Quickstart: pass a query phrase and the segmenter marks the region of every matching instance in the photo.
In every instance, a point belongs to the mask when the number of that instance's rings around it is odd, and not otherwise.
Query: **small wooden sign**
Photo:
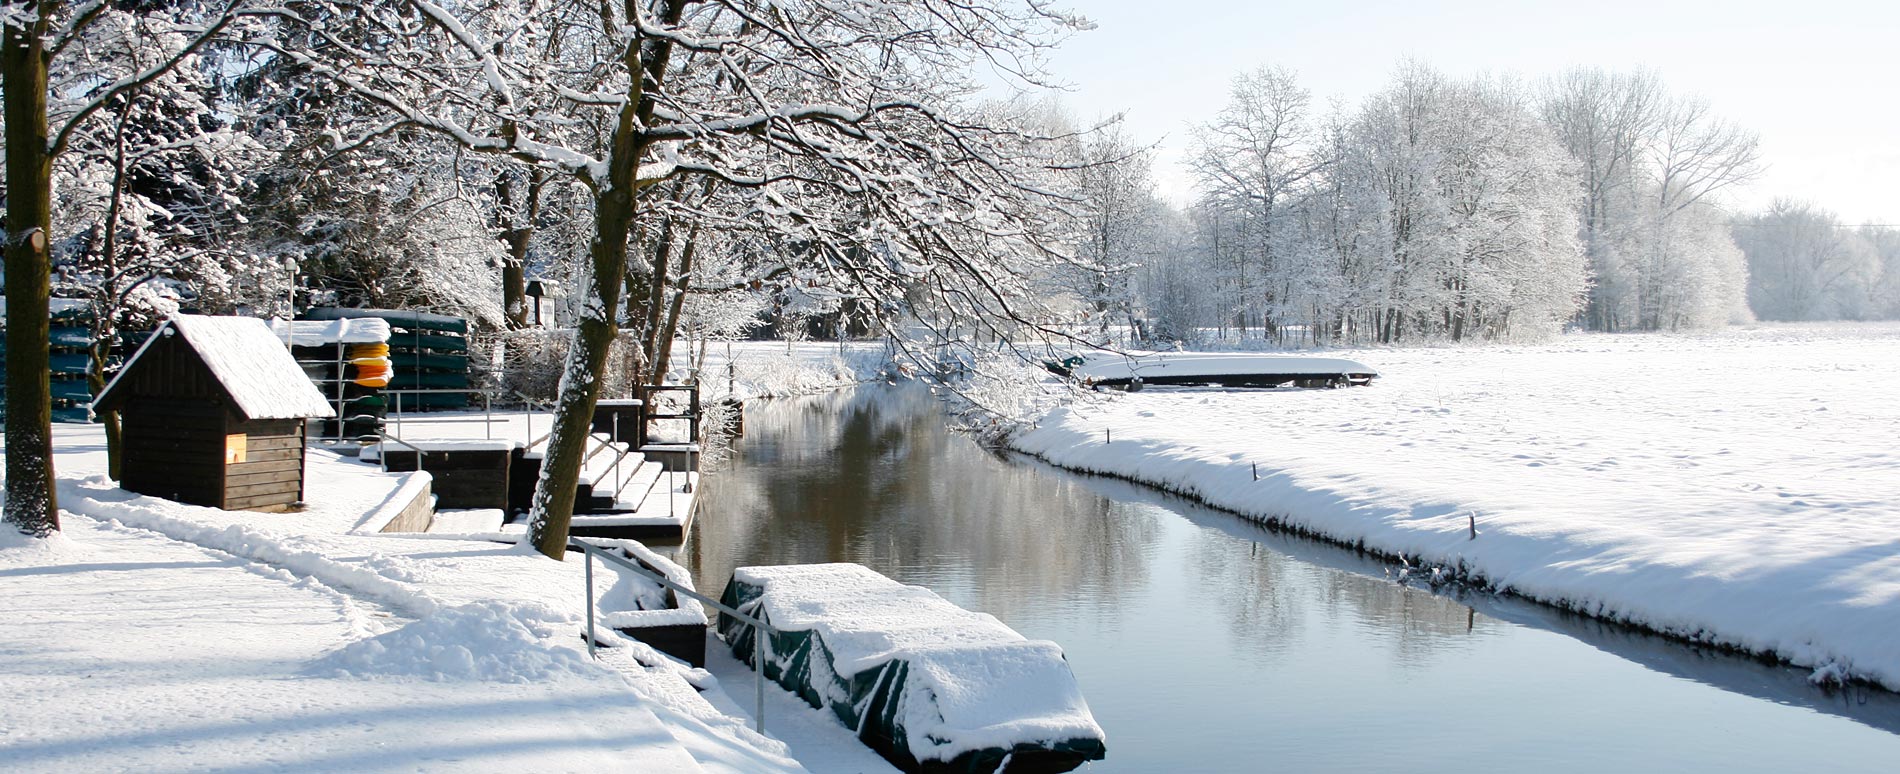
[[[240,433],[227,435],[225,447],[225,464],[229,465],[247,462],[248,443],[246,434]]]

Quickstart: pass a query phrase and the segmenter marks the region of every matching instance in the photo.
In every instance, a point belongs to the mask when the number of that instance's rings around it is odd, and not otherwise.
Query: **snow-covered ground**
[[[780,742],[754,734],[710,673],[685,667],[614,633],[601,661],[589,660],[580,631],[585,615],[581,561],[551,562],[518,545],[378,534],[369,529],[415,482],[316,449],[309,453],[308,512],[284,514],[228,512],[131,495],[102,478],[102,437],[97,426],[60,426],[55,433],[64,533],[51,541],[27,541],[8,530],[0,544],[0,593],[11,602],[0,636],[0,771],[519,771],[804,772]],[[595,588],[604,612],[640,593],[614,572],[597,569]]]
[[[1900,325],[1760,326],[1705,335],[1570,335],[1540,346],[1339,351],[1384,374],[1371,388],[1305,391],[1150,390],[1057,409],[1011,442],[1062,467],[1125,477],[1185,493],[1210,504],[1408,559],[1413,580],[1462,571],[1483,582],[1532,598],[1690,638],[1770,654],[1816,669],[1817,679],[1852,674],[1900,690],[1900,399]]]

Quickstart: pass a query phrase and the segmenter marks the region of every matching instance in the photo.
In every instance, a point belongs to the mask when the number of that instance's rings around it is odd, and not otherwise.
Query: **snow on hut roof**
[[[235,410],[247,419],[290,419],[334,417],[334,410],[263,320],[249,317],[186,315],[175,315],[152,334],[100,394],[95,404],[107,398],[153,344],[175,330],[198,355],[234,403]]]
[[[310,346],[324,344],[363,344],[387,342],[391,334],[390,324],[383,319],[371,317],[361,317],[330,320],[307,320],[289,321],[272,319],[269,323],[271,330],[280,341],[301,346]]]

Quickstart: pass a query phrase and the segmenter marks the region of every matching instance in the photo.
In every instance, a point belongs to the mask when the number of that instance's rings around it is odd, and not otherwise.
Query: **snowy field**
[[[1570,335],[1540,346],[1329,351],[1369,364],[1384,375],[1369,388],[1307,391],[1152,389],[1055,410],[1012,444],[1067,468],[1117,475],[1185,493],[1220,507],[1408,558],[1405,580],[1428,582],[1463,571],[1500,589],[1667,633],[1774,655],[1816,670],[1817,680],[1854,675],[1900,690],[1900,399],[1900,324],[1750,327],[1706,335]]]

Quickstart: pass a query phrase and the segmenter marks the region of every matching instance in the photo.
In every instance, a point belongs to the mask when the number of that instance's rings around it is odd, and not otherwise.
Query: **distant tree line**
[[[1270,66],[1236,76],[1227,105],[1195,130],[1191,155],[1196,197],[1181,213],[1153,201],[1152,182],[1128,187],[1147,205],[1113,204],[1145,217],[1120,219],[1123,243],[1098,265],[1116,281],[1099,281],[1088,306],[1104,319],[1125,319],[1131,336],[1156,341],[1238,336],[1278,343],[1329,343],[1508,339],[1549,334],[1565,326],[1602,331],[1702,329],[1750,318],[1752,254],[1745,258],[1721,195],[1757,176],[1761,168],[1756,135],[1715,115],[1705,101],[1670,93],[1653,73],[1578,68],[1535,82],[1493,76],[1456,79],[1409,60],[1400,64],[1387,86],[1356,105],[1320,109],[1291,72]],[[1093,150],[1093,157],[1135,156],[1137,168],[1150,162],[1140,148]]]
[[[1765,211],[1736,218],[1734,234],[1748,260],[1748,304],[1760,320],[1780,321],[1900,319],[1900,228],[1880,225],[1852,226],[1812,203],[1780,199]]]

